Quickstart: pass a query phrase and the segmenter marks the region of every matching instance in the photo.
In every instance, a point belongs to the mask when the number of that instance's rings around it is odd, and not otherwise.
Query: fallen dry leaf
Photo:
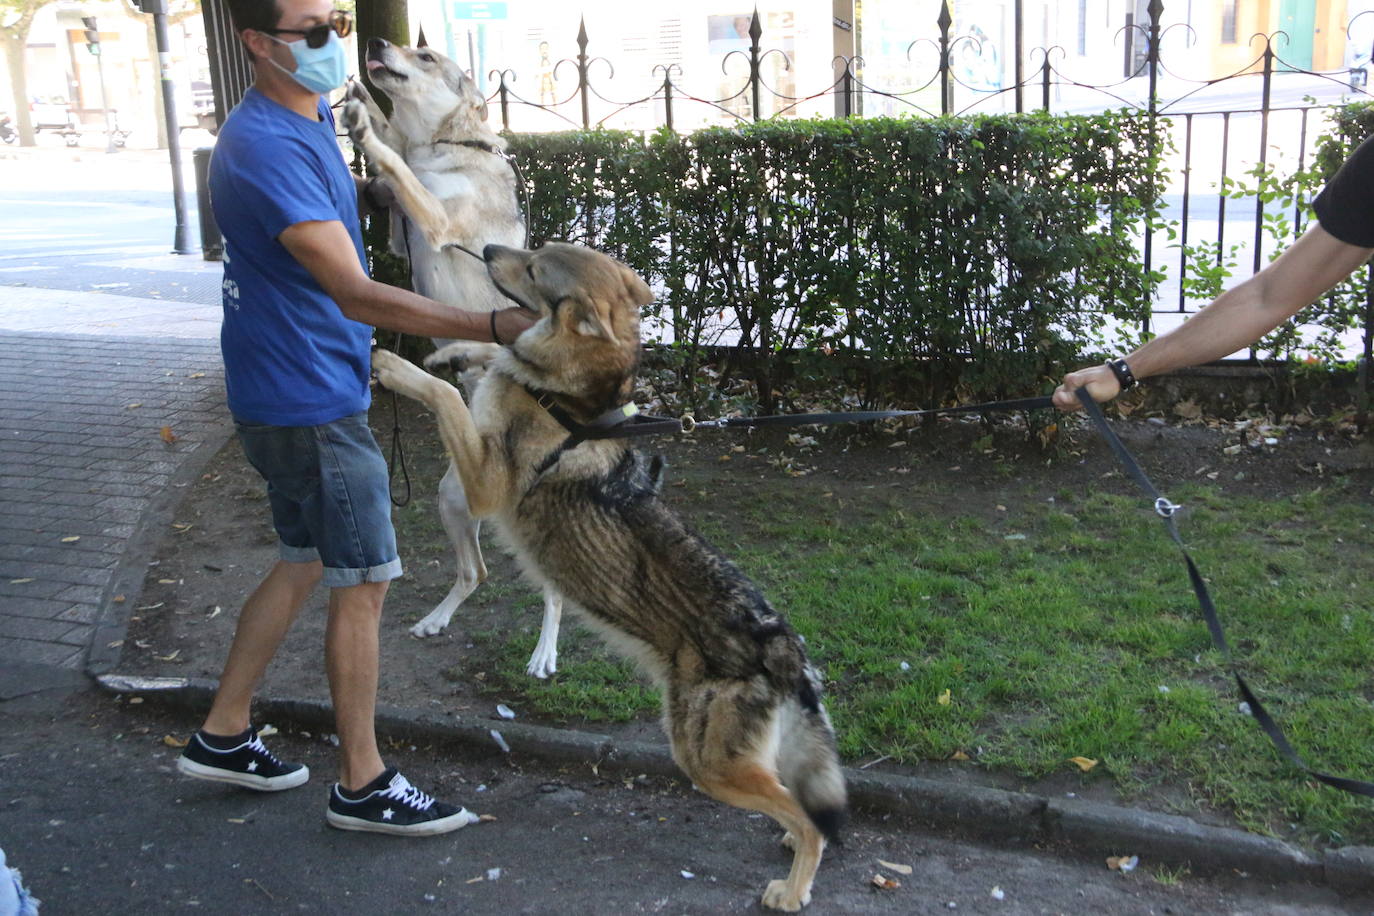
[[[887,890],[895,889],[901,887],[901,883],[882,874],[877,874],[871,879],[871,883],[876,887]]]
[[[950,759],[956,761],[967,761],[971,759],[968,754],[961,750],[954,752]]]
[[[70,536],[61,538],[61,543],[72,543],[76,542],[80,540],[80,536]]]
[[[1070,757],[1069,761],[1073,763],[1079,767],[1082,772],[1087,772],[1094,768],[1099,762],[1096,760],[1080,756]]]
[[[1173,411],[1176,415],[1184,419],[1200,419],[1202,412],[1201,407],[1195,402],[1191,400],[1187,400],[1179,403],[1174,406]]]
[[[137,408],[142,406],[142,402],[134,402],[126,405],[126,409],[130,409]]]
[[[126,600],[126,596],[121,594],[122,595],[117,595],[112,599],[113,603],[124,603]]]
[[[497,821],[497,817],[489,814],[483,814],[479,816],[479,822],[484,823],[488,823]]]
[[[170,426],[163,426],[160,430],[160,438],[167,444],[173,444],[178,438],[173,432]]]
[[[1113,856],[1107,858],[1106,863],[1109,869],[1128,873],[1134,870],[1138,864],[1138,856]]]
[[[912,875],[913,868],[909,865],[894,863],[879,859],[878,864],[886,869],[894,871],[905,876]]]
[[[9,584],[24,584],[33,582],[35,580],[31,577],[26,577],[22,578],[18,578],[9,580]]]
[[[951,704],[951,689],[946,689],[941,693],[937,699],[937,703],[943,706],[947,706]]]
[[[165,745],[172,748],[183,748],[187,746],[189,740],[170,735],[165,735],[162,740]]]
[[[205,372],[196,372],[189,375],[188,378],[194,379],[201,378],[205,376]]]

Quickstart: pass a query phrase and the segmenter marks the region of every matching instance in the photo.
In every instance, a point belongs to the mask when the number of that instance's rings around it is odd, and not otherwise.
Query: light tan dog
[[[482,262],[450,244],[478,252],[487,244],[523,245],[525,228],[517,201],[515,176],[503,155],[507,143],[488,125],[486,104],[473,83],[456,63],[426,47],[401,47],[373,37],[368,43],[368,77],[393,103],[393,114],[387,120],[359,82],[352,83],[341,121],[390,187],[406,220],[401,221],[393,207],[393,251],[410,259],[415,289],[428,297],[474,311],[492,311],[509,305],[492,284]],[[439,484],[439,515],[456,553],[456,580],[444,599],[410,630],[417,637],[429,637],[442,633],[461,604],[487,576],[479,542],[480,524],[468,511],[460,477],[451,466]],[[544,679],[556,670],[556,648],[563,600],[554,590],[545,589],[542,632],[526,671]]]
[[[440,435],[461,476],[473,515],[494,518],[527,574],[563,594],[586,621],[615,647],[634,658],[663,692],[663,720],[675,760],[698,788],[723,802],[764,813],[781,823],[795,854],[788,878],[768,882],[762,900],[765,906],[794,912],[806,904],[827,837],[835,838],[846,810],[846,792],[818,674],[806,658],[802,640],[738,569],[680,521],[659,497],[657,460],[647,460],[621,439],[590,440],[568,448],[569,431],[551,409],[583,426],[631,401],[640,351],[638,310],[652,298],[645,283],[621,263],[589,249],[552,243],[534,252],[490,245],[484,252],[491,277],[507,296],[540,313],[541,319],[506,348],[459,342],[434,355],[430,364],[455,359],[487,368],[469,407],[455,387],[384,350],[374,352],[374,369],[382,385],[427,404],[437,415]]]

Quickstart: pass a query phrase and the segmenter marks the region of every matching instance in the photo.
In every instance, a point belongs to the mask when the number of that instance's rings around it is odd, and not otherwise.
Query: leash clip
[[[1157,514],[1166,519],[1172,518],[1176,511],[1183,508],[1183,505],[1173,503],[1167,498],[1161,496],[1155,500],[1154,508]]]

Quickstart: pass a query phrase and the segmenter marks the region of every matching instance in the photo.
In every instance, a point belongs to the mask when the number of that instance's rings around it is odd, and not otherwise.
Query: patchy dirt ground
[[[706,432],[643,444],[669,458],[666,498],[689,520],[702,528],[729,518],[743,500],[775,499],[789,511],[859,517],[896,507],[912,513],[985,513],[993,530],[1022,505],[1064,491],[1081,492],[1096,488],[1136,494],[1095,432],[1070,419],[1053,454],[1027,447],[1025,431],[1014,424],[989,429],[976,421],[943,421],[909,428],[837,428],[816,434],[818,446],[798,446],[792,430],[728,434]],[[440,636],[420,641],[407,630],[439,601],[451,585],[451,557],[434,506],[434,491],[445,463],[428,416],[409,402],[400,403],[400,420],[413,498],[396,516],[406,575],[392,585],[383,626],[381,703],[481,713],[508,699],[490,685],[487,674],[495,665],[490,634],[537,633],[540,603],[537,592],[517,580],[512,562],[492,545],[487,550],[490,577]],[[123,672],[216,678],[231,638],[238,606],[277,556],[262,485],[232,441],[213,460],[176,515],[131,609],[132,620],[121,667]],[[1353,500],[1374,502],[1374,446],[1337,424],[1290,422],[1266,429],[1264,422],[1213,422],[1145,417],[1138,411],[1114,425],[1165,494],[1185,480],[1209,478],[1225,493],[1281,498],[1319,486],[1344,488]],[[308,605],[267,675],[264,692],[290,696],[327,698],[322,655],[325,610],[322,592]],[[995,774],[936,763],[917,772],[1008,786]],[[373,410],[373,425],[384,451],[390,451],[391,398],[383,396]],[[657,724],[648,718],[622,726],[592,725],[595,731],[658,739]],[[594,642],[566,623],[561,649],[565,658]],[[565,718],[557,722],[576,727],[585,723]]]

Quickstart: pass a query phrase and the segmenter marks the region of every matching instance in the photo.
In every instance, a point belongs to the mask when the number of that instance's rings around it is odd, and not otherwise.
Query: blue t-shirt
[[[339,221],[347,228],[366,271],[354,183],[335,138],[333,115],[322,99],[318,121],[311,121],[250,88],[222,126],[210,164],[209,187],[215,217],[225,241],[221,345],[224,359],[229,410],[240,421],[287,426],[306,426],[330,422],[368,408],[371,328],[345,317],[335,302],[278,239],[283,230],[302,221]]]

